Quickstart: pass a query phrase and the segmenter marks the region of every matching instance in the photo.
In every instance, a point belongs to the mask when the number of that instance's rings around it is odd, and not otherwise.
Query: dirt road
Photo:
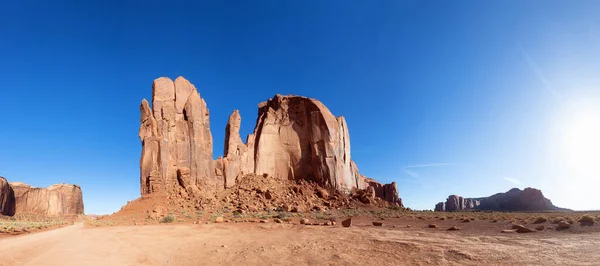
[[[232,265],[403,265],[407,264],[466,265],[597,265],[600,260],[597,243],[600,243],[600,233],[539,235],[533,234],[522,234],[473,235],[421,228],[413,229],[360,225],[349,228],[317,226],[305,226],[286,224],[222,223],[224,224],[123,226],[93,228],[79,224],[49,231],[0,239],[0,265]]]

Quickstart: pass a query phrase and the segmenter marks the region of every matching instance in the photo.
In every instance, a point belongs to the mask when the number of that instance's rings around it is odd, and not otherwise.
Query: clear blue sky
[[[0,18],[0,174],[12,181],[22,181],[38,187],[62,182],[82,185],[87,213],[111,213],[139,195],[139,104],[142,98],[151,98],[151,83],[155,78],[184,76],[195,84],[210,109],[215,158],[222,154],[225,125],[232,109],[241,109],[243,135],[252,132],[259,103],[278,93],[303,95],[319,99],[335,114],[346,116],[351,136],[352,156],[364,174],[383,182],[396,181],[406,206],[418,209],[429,209],[452,193],[474,198],[529,185],[540,189],[558,206],[577,209],[600,209],[597,193],[600,172],[600,1],[313,1],[214,1],[205,4],[114,1],[74,1],[46,4],[42,1],[5,1]]]

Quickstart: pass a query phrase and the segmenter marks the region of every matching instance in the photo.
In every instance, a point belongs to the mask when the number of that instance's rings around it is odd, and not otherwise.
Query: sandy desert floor
[[[425,228],[427,221],[388,221],[381,227],[372,226],[370,219],[355,219],[353,227],[345,228],[338,224],[334,226],[306,226],[293,223],[223,223],[201,224],[173,224],[93,227],[79,223],[50,231],[0,238],[0,265],[228,265],[598,265],[600,261],[600,232],[559,232],[552,230],[526,234],[503,234],[496,230],[506,225],[499,225],[489,230],[479,230],[484,221],[462,224],[452,221],[438,221],[440,228],[435,229]],[[446,231],[447,227],[453,225],[462,226],[462,231]]]

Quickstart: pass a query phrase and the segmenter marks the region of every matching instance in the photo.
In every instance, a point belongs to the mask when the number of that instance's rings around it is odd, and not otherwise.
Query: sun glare
[[[562,128],[563,134],[562,146],[565,165],[572,174],[577,176],[576,178],[584,178],[588,181],[596,181],[591,179],[600,179],[600,99],[588,100],[576,102],[570,107]]]

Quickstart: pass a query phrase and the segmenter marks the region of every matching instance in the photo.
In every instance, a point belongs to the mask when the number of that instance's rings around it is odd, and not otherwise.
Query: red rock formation
[[[446,211],[446,203],[444,202],[438,202],[440,203],[436,204],[434,211],[438,212],[443,211],[441,212]]]
[[[342,116],[337,118],[320,102],[313,99],[297,96],[287,96],[277,95],[272,99],[259,105],[259,115],[258,122],[255,128],[254,158],[255,166],[253,171],[257,174],[268,173],[274,176],[286,179],[294,179],[311,180],[325,187],[347,192],[359,188],[354,175],[351,171],[351,163],[349,141],[349,137],[345,120]]]
[[[258,117],[254,132],[248,136],[245,145],[240,136],[241,117],[237,109],[230,115],[226,130],[224,149],[224,156],[212,161],[212,138],[209,126],[209,113],[205,103],[200,97],[195,87],[180,76],[173,84],[169,78],[160,78],[154,81],[152,109],[146,99],[141,103],[141,124],[139,134],[143,146],[140,166],[142,195],[164,192],[169,195],[210,198],[216,191],[233,186],[244,176],[250,174],[262,175],[281,180],[311,181],[324,188],[335,190],[347,194],[354,190],[363,190],[370,186],[376,188],[376,196],[398,205],[402,205],[395,183],[383,185],[373,181],[367,182],[365,177],[359,174],[358,169],[350,157],[350,140],[345,118],[336,117],[319,101],[305,97],[277,95],[266,102],[259,104]]]
[[[462,197],[460,197],[456,195],[450,195],[447,199],[446,203],[446,207],[445,210],[448,211],[452,211],[461,210],[461,202],[463,201]]]
[[[20,182],[11,182],[10,185],[14,191],[15,205],[15,214],[28,213],[51,216],[60,215],[75,215],[84,213],[84,208],[81,189],[78,185],[61,184],[53,185],[46,188],[36,188]]]
[[[449,196],[445,205],[445,209],[441,208],[440,203],[437,204],[435,210],[438,211],[454,211],[475,209],[480,210],[505,211],[567,211],[567,209],[560,208],[553,205],[549,199],[545,198],[540,190],[532,188],[526,188],[522,190],[514,188],[504,193],[498,193],[488,197],[476,198],[464,198],[454,195]]]
[[[142,153],[140,167],[141,177],[141,195],[159,192],[170,194],[188,195],[206,192],[211,193],[224,188],[223,182],[215,176],[212,157],[212,136],[210,130],[209,112],[206,104],[193,85],[180,76],[173,82],[167,78],[156,79],[153,84],[152,110],[147,101],[143,100],[140,108],[141,112],[141,124],[139,134],[142,144]]]
[[[374,188],[375,196],[401,207],[403,207],[402,201],[398,195],[396,183],[394,181],[390,184],[382,184],[372,179],[368,178],[367,177],[366,181],[370,187]]]
[[[14,192],[13,190],[6,179],[2,177],[0,177],[0,214],[2,215],[6,215],[10,216],[14,215],[15,209],[15,203]]]

